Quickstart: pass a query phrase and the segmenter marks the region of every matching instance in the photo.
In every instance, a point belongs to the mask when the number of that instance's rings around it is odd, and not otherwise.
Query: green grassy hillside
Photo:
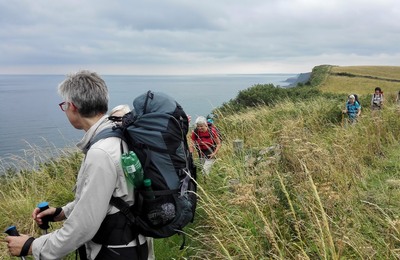
[[[199,203],[195,221],[187,230],[185,250],[180,251],[181,236],[156,241],[156,259],[400,259],[400,130],[399,109],[393,101],[388,101],[382,113],[372,114],[365,107],[358,124],[342,128],[341,108],[346,94],[357,92],[367,95],[372,92],[375,85],[360,84],[366,77],[355,77],[350,74],[383,78],[373,80],[385,90],[385,95],[398,91],[395,86],[383,85],[388,79],[396,79],[395,72],[391,74],[382,67],[335,67],[323,65],[315,68],[309,83],[302,87],[306,93],[315,93],[309,98],[293,98],[303,93],[297,89],[287,94],[284,99],[263,105],[259,104],[230,112],[227,104],[215,120],[223,135],[223,146],[210,176],[206,178],[199,176]],[[80,156],[72,152],[53,162],[45,164],[41,169],[1,178],[0,206],[2,213],[0,224],[4,228],[11,224],[16,224],[21,232],[38,235],[39,231],[29,216],[38,201],[48,200],[53,205],[61,205],[72,198],[72,188]],[[238,139],[243,140],[244,148],[240,151],[234,151],[233,142]],[[0,259],[7,259],[6,246],[1,242]],[[349,80],[346,88],[340,89],[336,79]],[[254,91],[276,91],[258,86]],[[364,93],[357,88],[362,85],[366,88]],[[270,101],[270,96],[266,93],[265,98]],[[245,92],[246,99],[252,94]]]
[[[325,81],[321,84],[320,89],[325,92],[346,93],[344,94],[353,93],[357,93],[363,96],[373,94],[375,87],[379,86],[389,98],[394,99],[394,94],[400,92],[400,67],[388,66],[353,66],[347,67],[331,66]]]

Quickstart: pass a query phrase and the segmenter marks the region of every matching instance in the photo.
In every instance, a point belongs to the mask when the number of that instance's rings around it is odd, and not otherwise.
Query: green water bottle
[[[138,188],[142,186],[144,173],[143,172],[142,166],[136,154],[132,151],[128,152],[130,153],[126,153],[122,154],[121,161],[123,170],[127,179],[130,183],[134,185],[135,188]]]
[[[155,196],[152,189],[151,184],[152,186],[151,179],[144,179],[143,184],[144,184],[145,192],[144,196],[145,198],[150,200],[155,199]]]

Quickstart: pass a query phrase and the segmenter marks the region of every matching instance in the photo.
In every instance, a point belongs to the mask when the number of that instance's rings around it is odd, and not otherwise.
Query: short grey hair
[[[196,126],[198,124],[203,124],[201,125],[207,124],[207,120],[204,116],[200,116],[196,118],[195,122]]]
[[[82,70],[75,73],[68,75],[66,79],[58,85],[58,94],[65,100],[63,101],[71,102],[77,107],[80,114],[85,117],[92,117],[101,114],[105,114],[108,110],[108,103],[109,99],[108,90],[105,82],[96,72],[92,72],[88,70]]]
[[[110,112],[110,116],[111,116],[115,113],[122,110],[123,114],[129,113],[131,110],[129,106],[130,105],[124,104],[120,105],[119,105],[113,108]]]

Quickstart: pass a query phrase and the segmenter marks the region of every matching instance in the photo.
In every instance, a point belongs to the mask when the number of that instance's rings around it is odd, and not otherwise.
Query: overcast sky
[[[103,74],[161,74],[165,75],[239,73],[294,73],[309,72],[316,65],[327,64],[344,66],[351,65],[400,65],[400,0],[207,0],[194,1],[188,0],[24,0],[0,0],[0,74],[21,73],[64,74],[81,69],[91,69]]]

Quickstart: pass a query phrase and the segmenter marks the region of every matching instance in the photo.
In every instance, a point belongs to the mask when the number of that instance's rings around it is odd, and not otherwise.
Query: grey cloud
[[[400,3],[394,0],[385,0],[369,3],[360,0],[312,1],[303,0],[273,1],[260,0],[242,1],[229,0],[195,2],[166,0],[162,1],[105,1],[52,0],[34,1],[23,0],[11,1],[0,0],[0,69],[24,67],[37,65],[55,67],[63,65],[80,66],[90,64],[108,66],[143,65],[165,67],[169,72],[171,68],[204,67],[206,72],[208,64],[221,64],[236,63],[238,68],[245,64],[276,63],[305,59],[304,64],[311,60],[318,61],[319,57],[345,57],[349,55],[360,56],[360,63],[380,58],[375,63],[385,62],[382,57],[399,57],[399,34],[400,26],[396,21],[400,11]],[[393,59],[386,62],[393,63]]]

